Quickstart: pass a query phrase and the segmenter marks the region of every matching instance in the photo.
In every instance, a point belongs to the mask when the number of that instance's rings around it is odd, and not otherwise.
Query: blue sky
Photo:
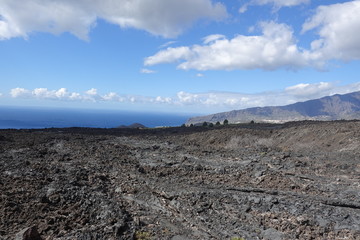
[[[268,0],[240,0],[222,1],[200,0],[115,0],[26,0],[22,1],[0,0],[0,106],[34,106],[109,109],[143,111],[179,112],[204,114],[258,106],[283,105],[339,93],[341,94],[360,90],[359,70],[360,62],[360,1]]]

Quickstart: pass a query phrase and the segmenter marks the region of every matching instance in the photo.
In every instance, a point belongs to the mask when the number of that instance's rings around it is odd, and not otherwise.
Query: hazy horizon
[[[140,123],[147,127],[164,127],[169,126],[171,127],[180,126],[187,121],[186,120],[194,115],[170,113],[150,112],[143,112],[116,110],[92,109],[78,109],[31,107],[0,106],[0,129],[6,129],[13,128],[17,129],[40,128],[45,128],[82,127],[105,128],[115,128],[121,125],[130,125],[134,123]]]

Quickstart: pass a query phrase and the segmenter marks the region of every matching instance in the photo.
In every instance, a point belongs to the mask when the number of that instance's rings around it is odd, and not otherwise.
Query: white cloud
[[[8,39],[14,37],[27,37],[29,33],[36,31],[47,32],[55,34],[60,34],[64,32],[69,32],[81,39],[87,39],[89,31],[96,23],[97,19],[103,19],[124,28],[130,27],[144,30],[156,35],[160,35],[166,37],[175,37],[181,33],[194,22],[200,19],[205,18],[213,20],[220,20],[227,16],[226,7],[220,3],[214,3],[210,0],[154,0],[150,1],[136,0],[119,0],[115,1],[111,0],[53,0],[49,1],[37,0],[16,1],[12,0],[0,0],[0,39]]]
[[[140,70],[141,73],[148,74],[156,73],[156,71],[149,69],[144,68]]]
[[[264,5],[271,4],[274,6],[274,10],[278,10],[282,7],[291,7],[303,4],[307,4],[310,3],[310,0],[252,0],[242,6],[239,10],[240,13],[243,13],[247,11],[248,7],[248,6],[255,5],[260,5],[260,6]]]
[[[278,7],[290,7],[303,4],[307,4],[310,3],[310,0],[252,0],[253,4],[257,5],[261,5],[272,4]]]
[[[243,6],[239,8],[239,13],[243,13],[247,11],[248,7],[249,4],[244,4]]]
[[[90,89],[85,92],[85,93],[91,96],[96,96],[97,94],[97,89],[93,88]]]
[[[67,31],[82,39],[87,39],[87,35],[89,30],[96,20],[96,14],[87,7],[81,5],[86,3],[86,1],[75,1],[77,2],[54,0],[56,1],[29,0],[25,1],[2,0],[0,4],[0,16],[3,18],[0,22],[0,39],[8,39],[14,37],[27,37],[28,33],[35,31],[49,32],[55,34],[59,34]]]
[[[74,98],[75,96],[68,92],[66,88],[61,88],[58,90],[49,90],[46,88],[36,88],[30,93],[35,97],[41,99],[67,99],[70,97]],[[25,90],[25,92],[30,92],[27,90]]]
[[[165,43],[158,47],[160,48],[164,48],[176,43],[178,41],[169,41]]]
[[[60,88],[59,90],[55,92],[56,97],[60,98],[64,98],[68,96],[68,93],[66,88]]]
[[[96,102],[99,101],[104,100],[104,97],[98,94],[98,90],[94,88],[92,88],[86,91],[84,96],[82,96],[82,99],[88,101]]]
[[[165,97],[157,96],[154,100],[154,102],[159,103],[164,103],[171,104],[173,103],[173,99],[169,97]]]
[[[157,64],[183,61],[178,66],[179,69],[187,70],[189,69],[204,70],[223,70],[246,69],[255,69],[257,68],[269,70],[273,70],[279,68],[297,68],[305,66],[308,64],[306,57],[299,49],[293,36],[293,32],[291,28],[284,24],[280,24],[273,22],[264,22],[260,24],[262,31],[262,35],[256,36],[249,36],[239,35],[231,39],[227,39],[220,35],[213,35],[206,37],[204,45],[195,45],[191,47],[184,47],[170,48],[160,51],[154,55],[145,59],[144,64],[148,66]]]
[[[212,34],[214,35],[210,35],[204,38],[203,37],[204,44],[207,44],[215,41],[218,40],[226,38],[224,35],[218,34]]]
[[[204,74],[200,73],[198,73],[197,72],[196,77],[204,77]]]
[[[165,50],[159,51],[156,55],[148,57],[145,59],[144,64],[148,66],[150,65],[154,65],[162,63],[171,63],[177,61],[181,59],[186,59],[191,57],[192,53],[192,52],[189,47],[182,47],[172,48],[170,47]]]
[[[41,99],[62,100],[81,100],[82,98],[80,94],[78,93],[73,92],[73,93],[68,92],[66,88],[61,88],[57,90],[49,90],[46,88],[35,88],[34,90],[30,90],[22,88],[13,88],[15,89],[11,89],[10,94],[11,97],[16,98],[34,98]]]
[[[309,98],[315,98],[319,96],[320,95],[330,95],[331,93],[334,89],[334,83],[326,82],[322,82],[314,84],[303,83],[285,88],[285,92],[295,97],[302,98],[304,97],[308,99]]]
[[[181,91],[177,93],[177,99],[178,99],[180,103],[185,104],[192,104],[199,103],[199,95],[190,93],[187,93],[183,91]]]
[[[106,101],[120,102],[124,102],[125,100],[125,98],[120,96],[116,93],[115,92],[111,92],[109,93],[104,95],[103,98]]]
[[[318,33],[320,38],[312,42],[312,51],[310,55],[314,60],[323,61],[334,59],[347,61],[360,59],[360,49],[359,45],[360,41],[360,34],[356,33],[360,31],[360,1],[358,0],[326,6],[318,7],[314,16],[306,21],[303,25],[302,31],[306,32],[313,29],[319,29]]]
[[[11,97],[15,98],[20,97],[27,97],[31,96],[31,91],[28,90],[23,88],[13,88],[15,89],[11,89],[10,93]]]
[[[79,93],[73,92],[74,93],[70,93],[68,96],[68,99],[72,101],[78,100],[82,99],[81,95]]]

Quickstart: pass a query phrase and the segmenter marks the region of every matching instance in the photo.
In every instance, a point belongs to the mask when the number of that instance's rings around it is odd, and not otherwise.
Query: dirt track
[[[139,130],[121,129],[86,129],[0,130],[0,239],[14,239],[16,234],[27,227],[36,226],[42,239],[231,239],[236,237],[246,239],[360,239],[360,122],[305,122],[280,125],[246,125],[215,128],[178,128]]]

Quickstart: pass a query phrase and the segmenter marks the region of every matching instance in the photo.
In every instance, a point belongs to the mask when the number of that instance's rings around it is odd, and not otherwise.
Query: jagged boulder
[[[22,230],[16,234],[15,239],[16,240],[43,240],[38,232],[37,227],[35,226],[31,226],[33,227],[28,227]]]

